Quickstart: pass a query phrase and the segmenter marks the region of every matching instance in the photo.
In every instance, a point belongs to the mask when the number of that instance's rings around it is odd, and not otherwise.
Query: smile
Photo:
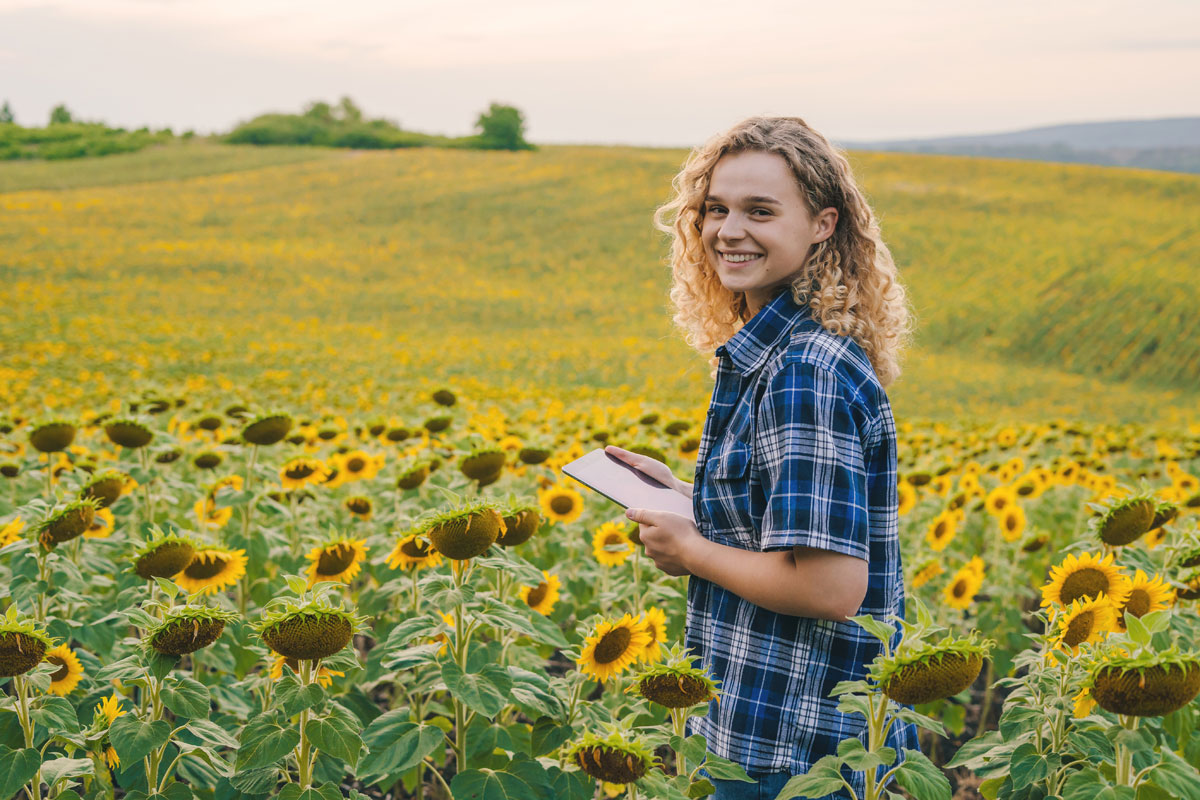
[[[722,259],[730,263],[737,264],[749,262],[757,259],[761,257],[761,254],[737,254],[725,253],[718,251]]]

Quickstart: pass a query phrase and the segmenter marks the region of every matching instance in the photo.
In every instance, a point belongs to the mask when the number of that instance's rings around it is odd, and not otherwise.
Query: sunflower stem
[[[674,735],[682,739],[686,738],[686,731],[687,709],[670,708],[670,713]],[[676,771],[677,775],[683,775],[687,774],[686,761],[682,749],[676,751]]]
[[[141,486],[146,510],[146,518],[148,523],[153,525],[155,516],[154,504],[152,495],[150,491],[150,485],[151,481],[150,470],[149,455],[144,446],[138,449],[139,459],[143,468],[146,480]]]
[[[1133,774],[1132,751],[1118,739],[1115,746],[1116,773],[1115,778],[1118,785],[1133,787]],[[1119,722],[1125,730],[1134,731],[1138,726],[1138,717],[1129,715],[1118,715]]]
[[[455,746],[456,772],[461,773],[466,770],[466,732],[465,707],[457,697],[451,696],[455,718]],[[467,641],[461,593],[459,593],[460,600],[456,603],[454,612],[455,624],[455,642],[454,655],[456,664],[462,672],[466,672]],[[461,589],[465,582],[466,572],[470,562],[459,569],[454,570],[456,589]]]
[[[300,712],[299,728],[301,738],[297,748],[298,783],[302,791],[308,789],[311,783],[311,761],[315,759],[315,752],[310,752],[310,745],[307,735],[307,724],[311,713],[306,709]],[[306,660],[299,660],[301,684],[307,686],[312,682],[314,669],[314,662]]]
[[[25,747],[30,749],[34,747],[33,741],[34,727],[35,723],[31,720],[28,704],[27,687],[23,675],[13,676],[12,681],[17,690],[18,704],[17,714],[25,739]],[[30,784],[30,797],[34,800],[41,800],[41,773],[40,766]]]
[[[635,611],[639,616],[643,611],[643,597],[639,590],[640,576],[640,563],[639,559],[641,547],[635,547],[633,555],[633,591],[635,602]]]

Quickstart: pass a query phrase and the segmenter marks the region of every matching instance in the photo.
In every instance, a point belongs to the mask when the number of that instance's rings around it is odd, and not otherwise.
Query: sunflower
[[[1174,601],[1174,591],[1167,585],[1162,577],[1157,574],[1151,580],[1139,567],[1131,584],[1129,596],[1122,605],[1117,607],[1117,624],[1120,629],[1124,630],[1124,614],[1127,612],[1139,618],[1150,612],[1168,608]]]
[[[113,533],[115,522],[113,512],[108,508],[101,508],[96,511],[93,521],[83,533],[83,536],[87,538],[107,538]],[[2,532],[0,532],[0,541],[2,541]]]
[[[1074,701],[1073,708],[1073,717],[1076,719],[1083,719],[1089,716],[1092,712],[1096,704],[1095,699],[1091,697],[1090,688],[1085,686],[1071,699]]]
[[[1128,598],[1131,584],[1128,577],[1113,562],[1114,555],[1110,553],[1100,559],[1088,552],[1077,558],[1074,554],[1069,554],[1060,566],[1051,567],[1050,580],[1042,589],[1042,608],[1055,604],[1065,607],[1077,600],[1104,594],[1115,606],[1122,606]]]
[[[16,543],[21,539],[20,533],[25,528],[25,522],[18,517],[11,520],[0,529],[0,548]]]
[[[629,737],[613,728],[610,736],[602,739],[590,732],[586,732],[580,741],[566,752],[567,757],[580,766],[587,775],[604,782],[619,784],[633,783],[641,778],[656,765],[656,759],[651,748],[638,737]]]
[[[538,493],[539,505],[547,518],[552,521],[564,523],[570,523],[576,521],[583,513],[583,498],[577,491],[563,484],[556,484]]]
[[[584,650],[577,662],[583,672],[603,683],[609,678],[622,672],[637,660],[650,641],[651,635],[645,623],[634,619],[628,612],[621,619],[600,622],[592,635],[586,638]]]
[[[361,570],[367,554],[366,539],[352,539],[347,536],[333,539],[321,546],[316,547],[306,556],[311,563],[307,571],[310,588],[320,581],[334,581],[349,583]]]
[[[1109,599],[1102,594],[1096,597],[1090,597],[1073,601],[1058,620],[1058,632],[1052,641],[1052,647],[1067,650],[1077,655],[1079,646],[1084,643],[1094,643],[1116,629],[1117,621],[1116,611]]]
[[[259,414],[244,427],[241,433],[241,438],[248,443],[259,446],[267,446],[275,444],[283,440],[291,429],[294,423],[293,418],[287,413]]]
[[[332,458],[338,468],[338,477],[344,482],[369,479],[374,477],[386,463],[386,457],[382,454],[373,456],[361,450],[354,450],[343,454],[335,454]]]
[[[646,627],[650,635],[650,639],[639,657],[640,660],[651,663],[660,661],[663,656],[661,646],[666,640],[666,620],[665,613],[657,607],[651,607],[638,618]]]
[[[274,652],[298,660],[317,660],[334,655],[350,643],[356,630],[361,630],[365,619],[334,605],[324,596],[318,596],[303,605],[285,603],[283,608],[268,612],[255,625],[263,641]]]
[[[938,559],[931,559],[923,564],[916,572],[910,584],[910,588],[914,590],[924,585],[937,576],[943,573],[944,569]]]
[[[898,498],[898,514],[901,516],[905,515],[917,504],[917,491],[911,484],[906,481],[902,481],[897,484]]]
[[[991,640],[976,641],[977,632],[973,631],[968,637],[947,636],[936,644],[931,643],[913,647],[901,647],[895,654],[876,660],[871,666],[871,674],[887,697],[904,704],[920,704],[954,696],[972,684],[980,672],[983,661],[994,644]]]
[[[505,528],[504,519],[494,502],[487,500],[475,500],[437,513],[423,521],[419,532],[444,556],[455,561],[463,562],[483,554],[494,544]]]
[[[560,596],[559,589],[561,585],[560,579],[556,575],[552,575],[545,570],[541,570],[544,580],[534,587],[520,586],[519,591],[520,598],[535,611],[543,615],[549,615]]]
[[[1011,487],[1002,485],[991,490],[986,496],[984,502],[984,507],[990,514],[998,516],[1011,506],[1015,501],[1015,493]]]
[[[360,519],[365,520],[370,520],[373,513],[373,504],[369,497],[362,495],[355,495],[345,499],[344,506],[351,514]]]
[[[274,658],[270,672],[270,677],[275,680],[281,679],[283,675],[283,668],[285,664],[295,673],[299,673],[299,661],[271,651]],[[316,674],[316,681],[323,687],[327,688],[332,684],[333,676],[344,677],[344,672],[330,669],[320,664]]]
[[[1006,506],[998,516],[1002,537],[1008,542],[1018,541],[1022,536],[1026,523],[1026,516],[1020,504],[1013,502]]]
[[[198,592],[204,595],[215,594],[235,585],[246,573],[247,558],[244,549],[233,550],[217,547],[209,547],[196,552],[183,571],[174,576],[174,581],[182,588],[190,593]]]
[[[442,555],[427,542],[421,538],[419,533],[411,533],[397,539],[394,548],[387,558],[387,565],[392,569],[416,569],[436,566],[441,563]]]
[[[934,519],[927,530],[925,538],[934,552],[941,552],[955,538],[959,516],[958,512],[953,510],[945,510],[938,514]]]
[[[612,522],[607,522],[597,529],[593,537],[593,555],[604,566],[617,566],[623,563],[634,553],[635,547],[624,527]]]
[[[170,578],[182,571],[190,562],[199,546],[191,537],[171,535],[158,535],[142,545],[134,552],[134,571],[145,580],[152,580],[158,577]]]
[[[976,594],[982,586],[984,576],[981,569],[975,566],[974,561],[958,570],[945,588],[944,595],[946,603],[952,607],[962,610],[969,608]]]
[[[689,708],[697,704],[719,699],[717,684],[705,670],[692,666],[692,660],[684,649],[677,645],[671,648],[664,659],[644,667],[634,676],[634,681],[626,687],[625,692],[636,692],[646,699],[668,708]]]
[[[221,635],[227,623],[238,618],[234,613],[206,606],[190,605],[176,606],[166,613],[161,622],[148,630],[143,640],[144,644],[161,654],[179,656],[192,653],[210,645]]]
[[[328,477],[330,470],[321,460],[302,456],[298,456],[289,460],[282,465],[278,473],[281,485],[285,489],[291,489],[300,488],[309,483],[319,484]]]
[[[71,648],[64,644],[48,650],[44,660],[59,667],[51,676],[51,683],[47,691],[52,694],[64,696],[70,693],[81,680],[84,673],[82,666],[77,656]]]
[[[1200,691],[1200,663],[1195,654],[1183,654],[1177,650],[1136,656],[1120,655],[1110,656],[1091,674],[1091,692],[1097,704],[1111,713],[1134,716],[1163,716],[1187,705]]]
[[[105,728],[111,727],[116,718],[128,713],[120,707],[120,702],[115,695],[110,695],[95,706],[93,726],[98,726],[103,719]],[[114,769],[120,765],[120,759],[114,748],[110,744],[105,746],[104,755],[105,760],[110,769]]]
[[[217,507],[215,501],[210,496],[196,502],[193,507],[193,511],[199,521],[201,528],[213,527],[218,529],[224,527],[232,517],[234,510],[230,507]]]

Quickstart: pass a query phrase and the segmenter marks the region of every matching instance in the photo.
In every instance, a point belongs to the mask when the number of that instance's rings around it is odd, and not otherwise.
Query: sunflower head
[[[681,435],[689,429],[692,423],[687,420],[671,420],[665,424],[663,430],[666,435],[674,437]]]
[[[150,443],[154,435],[149,427],[137,420],[129,417],[121,417],[108,420],[104,426],[106,436],[111,442],[124,448],[135,449],[144,447]]]
[[[267,446],[275,444],[283,440],[291,429],[294,423],[292,416],[282,412],[256,415],[242,430],[241,437],[247,443],[259,446]]]
[[[254,626],[270,649],[288,658],[300,660],[316,660],[331,656],[342,650],[351,640],[355,632],[362,629],[365,619],[332,603],[328,591],[301,592],[298,599],[278,598],[268,605],[262,617]]]
[[[538,498],[540,507],[548,519],[554,522],[568,523],[573,522],[581,516],[583,509],[583,498],[576,490],[565,484],[555,484],[544,490],[539,492]]]
[[[174,581],[187,592],[205,595],[218,593],[236,584],[239,579],[245,575],[247,558],[243,549],[234,550],[213,546],[196,551],[184,569],[174,576]]]
[[[452,415],[436,415],[425,420],[423,424],[424,428],[430,432],[436,433],[444,431],[448,429],[453,419]]]
[[[368,496],[362,495],[355,495],[347,498],[344,502],[345,508],[357,517],[364,519],[368,519],[372,516],[373,506],[372,501]]]
[[[108,508],[121,496],[131,481],[131,476],[118,470],[111,469],[94,476],[80,491],[80,499],[95,498],[98,502],[97,508]]]
[[[419,532],[445,557],[456,560],[466,560],[482,554],[498,539],[503,523],[503,518],[495,504],[489,500],[475,500],[456,508],[438,513],[424,521]]]
[[[404,490],[416,489],[429,477],[431,465],[429,461],[418,461],[401,473],[396,482],[397,488]]]
[[[973,630],[968,637],[947,636],[939,642],[899,648],[891,656],[877,658],[871,667],[871,674],[886,696],[901,704],[919,704],[954,696],[969,686],[975,680],[992,645],[991,640],[977,641],[977,631]]]
[[[387,564],[392,569],[412,569],[436,566],[441,561],[442,555],[416,532],[403,535],[398,538],[392,551],[387,558]]]
[[[533,446],[525,446],[520,449],[518,453],[518,459],[523,463],[529,465],[534,465],[542,463],[549,459],[552,453],[549,449],[543,447]]]
[[[66,450],[74,440],[77,430],[76,425],[64,418],[58,417],[51,419],[45,420],[35,425],[30,432],[29,436],[30,446],[42,453],[60,452]]]
[[[216,414],[205,414],[196,420],[195,427],[207,431],[214,431],[219,429],[223,422],[222,418]]]
[[[57,670],[51,674],[51,681],[48,692],[60,696],[68,694],[76,687],[82,678],[84,672],[81,663],[73,650],[64,644],[50,649],[45,654],[45,661],[58,666]]]
[[[542,570],[543,580],[536,586],[522,586],[519,590],[519,596],[531,609],[543,615],[549,615],[560,596],[559,589],[562,581],[556,576]]]
[[[1134,542],[1152,528],[1158,504],[1151,494],[1144,493],[1123,498],[1110,503],[1093,522],[1095,535],[1104,543],[1111,546],[1123,546]]]
[[[133,569],[142,579],[151,580],[158,578],[171,578],[187,567],[192,560],[198,548],[198,543],[190,537],[164,533],[156,527],[151,539],[138,547],[133,555]]]
[[[1073,601],[1058,618],[1058,629],[1052,641],[1053,647],[1073,653],[1077,653],[1081,644],[1097,642],[1118,628],[1116,607],[1104,594]]]
[[[692,659],[683,648],[676,644],[669,652],[664,660],[647,665],[634,676],[634,682],[626,688],[627,692],[635,691],[647,700],[667,708],[678,709],[687,708],[716,699],[719,695],[717,682],[704,670],[693,666]]]
[[[167,656],[180,656],[194,652],[210,645],[219,637],[227,623],[238,618],[235,613],[207,606],[187,604],[169,609],[160,622],[148,630],[143,639],[144,646]]]
[[[432,398],[436,404],[443,406],[450,407],[455,405],[457,401],[456,396],[453,391],[443,387],[432,393]]]
[[[566,756],[592,778],[617,784],[625,784],[637,781],[658,764],[650,747],[640,739],[626,732],[610,728],[609,735],[602,738],[589,731],[568,749]]]
[[[501,511],[505,528],[497,538],[497,544],[507,548],[522,544],[529,540],[537,531],[540,525],[541,519],[538,506],[531,503],[511,503]]]
[[[591,635],[586,637],[583,651],[577,662],[583,672],[603,683],[609,678],[622,672],[638,659],[650,641],[651,634],[644,621],[634,618],[628,613],[619,619],[600,622]]]
[[[68,504],[42,521],[36,529],[37,538],[45,550],[54,550],[59,544],[77,538],[87,531],[94,520],[99,501],[90,497],[77,500]]]
[[[1173,649],[1168,651],[1143,653],[1137,656],[1110,654],[1093,670],[1090,680],[1090,692],[1097,705],[1112,713],[1134,716],[1164,716],[1188,704],[1200,691],[1200,653],[1182,653]]]
[[[1041,590],[1043,595],[1042,607],[1056,605],[1064,607],[1069,606],[1077,600],[1096,597],[1102,593],[1114,604],[1123,604],[1127,598],[1130,588],[1130,580],[1113,561],[1114,555],[1110,553],[1101,559],[1090,553],[1084,553],[1078,557],[1072,553],[1065,558],[1062,564],[1051,568],[1049,581]]]
[[[192,462],[195,467],[202,470],[212,470],[217,468],[223,463],[224,457],[220,452],[212,450],[205,450],[198,453],[193,457]]]
[[[53,645],[53,641],[44,630],[32,619],[22,619],[19,615],[16,605],[11,605],[0,622],[0,677],[7,678],[27,673],[39,664]]]
[[[500,476],[507,459],[507,452],[499,447],[481,447],[473,450],[466,456],[460,460],[459,468],[463,475],[470,479],[478,482],[480,487],[494,483]]]
[[[310,587],[321,581],[349,583],[361,570],[367,554],[366,539],[358,539],[334,534],[331,538],[311,551],[306,556],[310,563],[307,573]]]

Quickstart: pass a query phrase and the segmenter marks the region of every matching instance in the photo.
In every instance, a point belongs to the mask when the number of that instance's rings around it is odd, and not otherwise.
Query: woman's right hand
[[[659,482],[674,489],[687,497],[691,498],[693,485],[677,479],[668,465],[651,457],[625,450],[613,445],[609,445],[604,448],[606,453],[626,463]]]

